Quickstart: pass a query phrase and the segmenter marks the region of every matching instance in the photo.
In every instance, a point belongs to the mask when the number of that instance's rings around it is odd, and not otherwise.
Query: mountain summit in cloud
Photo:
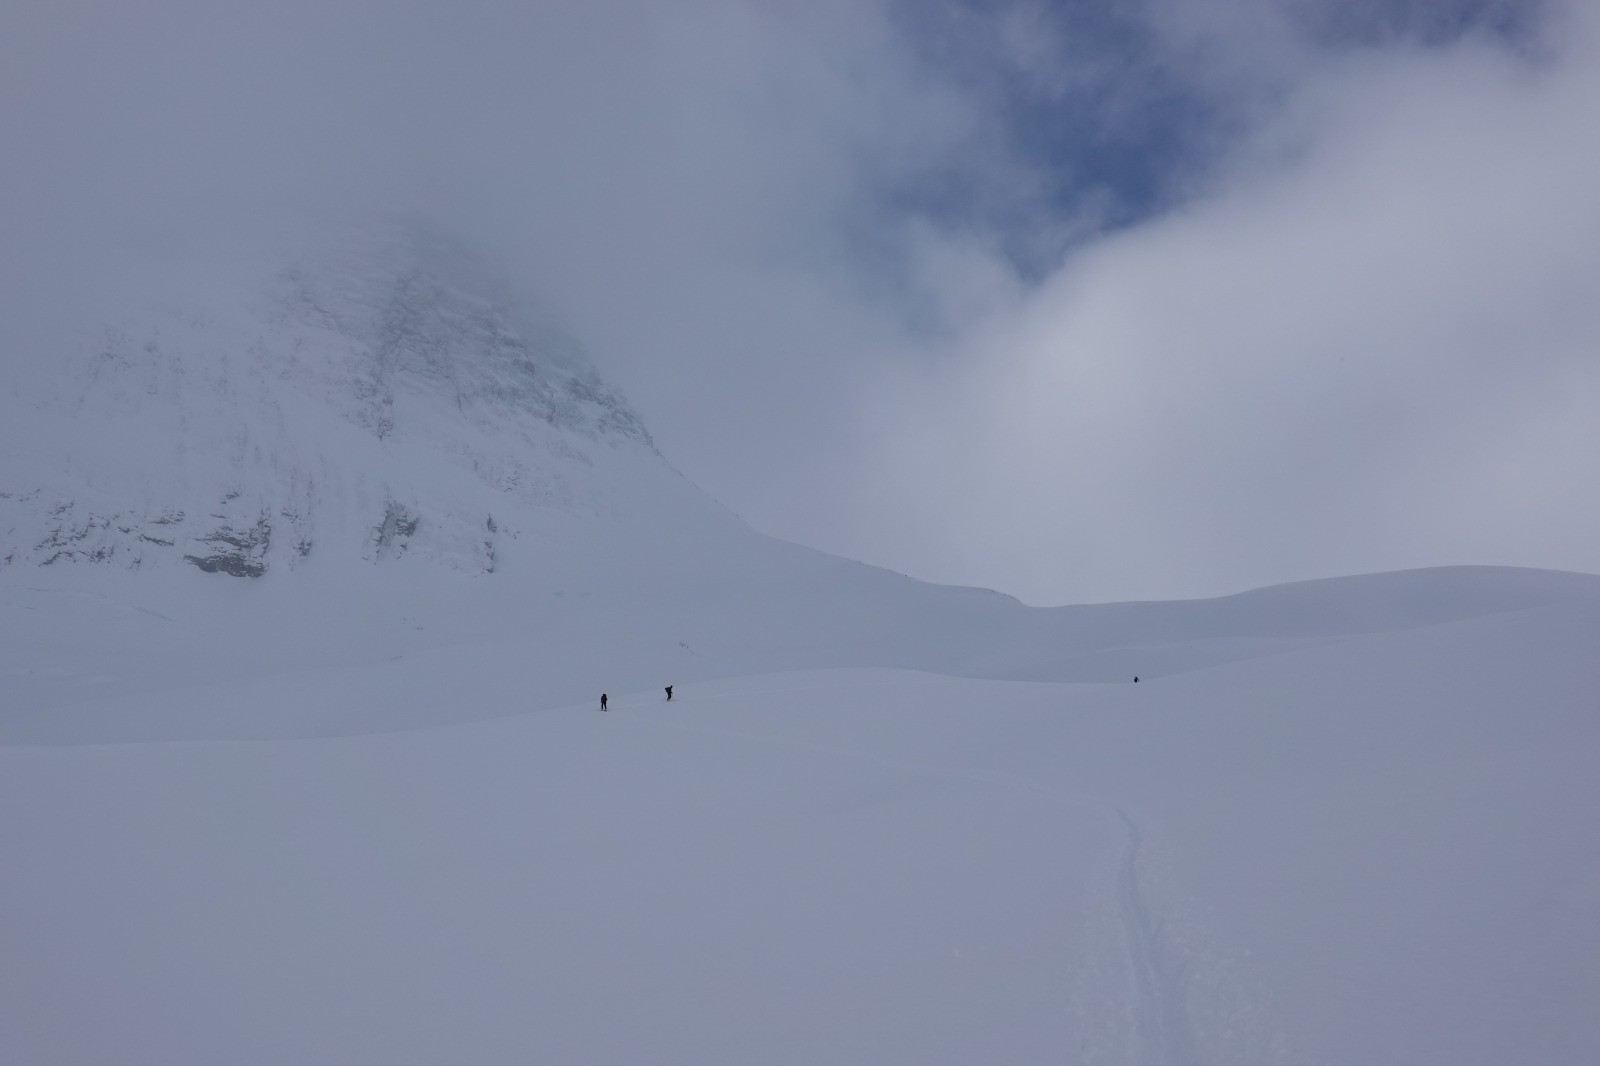
[[[579,344],[471,252],[418,226],[392,223],[349,232],[333,250],[298,258],[273,277],[236,282],[213,275],[198,293],[177,276],[155,301],[104,322],[87,338],[67,339],[52,357],[58,372],[36,413],[17,412],[12,427],[28,426],[28,438],[7,449],[0,505],[8,543],[0,565],[25,567],[85,563],[133,570],[184,564],[231,577],[257,578],[321,556],[353,565],[410,555],[461,571],[494,571],[507,544],[540,523],[537,516],[608,513],[627,504],[600,471],[620,463],[673,479],[638,418],[601,380]]]
[[[1210,601],[1034,608],[988,590],[930,584],[762,535],[675,472],[630,408],[602,380],[576,340],[486,258],[418,225],[390,223],[338,231],[297,256],[219,261],[150,257],[143,272],[114,278],[116,297],[83,296],[84,313],[55,330],[36,330],[29,387],[5,390],[10,409],[0,426],[0,605],[9,653],[5,697],[37,715],[0,720],[0,735],[147,738],[371,732],[496,713],[491,702],[463,697],[471,681],[433,701],[380,693],[440,676],[476,677],[485,669],[422,663],[471,645],[526,672],[528,689],[511,707],[560,705],[602,690],[787,669],[882,666],[1000,679],[1107,681],[1157,677],[1385,629],[1398,630],[1551,602],[1593,584],[1563,575],[1481,568],[1316,582]],[[287,714],[236,722],[206,683],[404,660],[361,699],[339,688],[281,704]],[[113,693],[164,692],[158,712],[105,716],[95,699]],[[202,695],[173,698],[175,683]]]

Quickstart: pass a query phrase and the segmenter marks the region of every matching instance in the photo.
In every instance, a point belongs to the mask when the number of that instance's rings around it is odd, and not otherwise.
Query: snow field
[[[682,683],[669,706],[658,688],[614,692],[610,713],[584,703],[414,731],[331,738],[1,747],[0,1060],[33,1063],[535,1062],[852,1063],[1584,1063],[1600,1057],[1600,718],[1594,713],[1600,609],[1583,599],[1338,641],[1131,685],[988,681],[882,669],[807,670]],[[240,682],[230,694],[238,722],[281,715],[291,680]],[[485,694],[529,684],[516,661],[487,655],[476,664]],[[372,684],[396,662],[353,668]],[[419,703],[449,697],[415,687]]]

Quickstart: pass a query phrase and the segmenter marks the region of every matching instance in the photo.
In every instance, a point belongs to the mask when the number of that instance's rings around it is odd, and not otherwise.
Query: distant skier
[[[607,710],[607,693],[602,693],[600,697],[600,708],[603,712]]]
[[[669,685],[665,687],[666,701],[671,703],[673,691],[673,685]]]
[[[1133,679],[1133,683],[1137,683],[1139,682],[1139,678],[1136,674]]]

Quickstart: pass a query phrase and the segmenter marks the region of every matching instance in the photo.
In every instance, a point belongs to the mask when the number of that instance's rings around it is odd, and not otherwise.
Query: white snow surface
[[[1031,608],[989,591],[936,587],[759,536],[677,476],[571,340],[447,246],[401,231],[246,282],[207,272],[177,305],[135,308],[60,344],[52,370],[7,387],[0,445],[0,1062],[25,1064],[582,1063],[1591,1064],[1600,1054],[1600,578],[1504,568],[1447,568],[1309,582],[1208,601]]]

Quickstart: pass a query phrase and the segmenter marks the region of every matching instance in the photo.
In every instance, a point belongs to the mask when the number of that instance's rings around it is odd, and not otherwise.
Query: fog
[[[159,0],[150,4],[12,5],[0,21],[0,299],[9,318],[73,301],[84,287],[114,285],[129,262],[284,245],[341,217],[377,212],[417,213],[490,246],[563,313],[684,474],[765,531],[928,579],[992,586],[1037,603],[1217,594],[1297,578],[1448,563],[1502,563],[1600,571],[1600,364],[1598,360],[1600,22],[1583,4],[1269,2],[980,4],[825,3],[797,6],[706,0],[654,6],[492,2],[244,5]],[[51,357],[47,347],[14,345],[0,357],[14,366]]]

